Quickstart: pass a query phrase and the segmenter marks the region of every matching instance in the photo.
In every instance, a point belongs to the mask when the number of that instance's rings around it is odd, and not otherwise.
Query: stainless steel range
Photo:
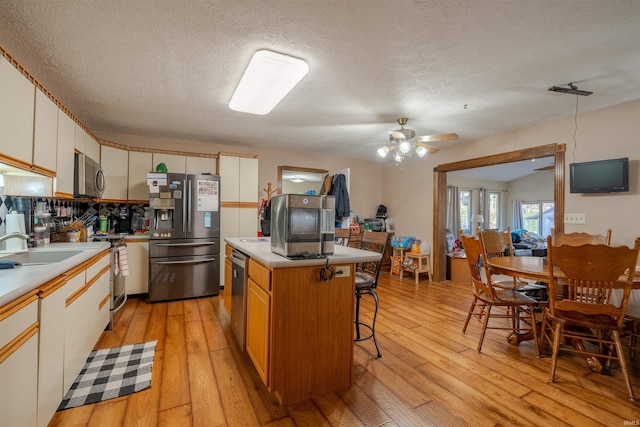
[[[219,201],[220,181],[219,176],[203,174],[195,175],[152,173],[147,178],[150,189],[149,276],[149,300],[153,302],[214,295],[219,294],[220,244],[220,210]]]

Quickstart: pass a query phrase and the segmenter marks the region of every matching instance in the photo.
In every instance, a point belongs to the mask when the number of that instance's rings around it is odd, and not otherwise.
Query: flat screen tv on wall
[[[601,193],[624,192],[629,191],[628,186],[628,158],[619,158],[570,164],[570,193]]]

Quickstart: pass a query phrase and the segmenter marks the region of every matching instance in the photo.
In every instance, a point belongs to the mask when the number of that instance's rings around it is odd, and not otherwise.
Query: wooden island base
[[[380,260],[381,254],[347,247],[336,248],[336,253],[328,257],[328,264],[334,272],[327,270],[327,259],[315,260],[290,260],[271,253],[268,242],[249,242],[231,238],[226,240],[228,258],[231,246],[249,255],[246,291],[246,351],[268,390],[273,393],[282,405],[288,405],[333,391],[350,389],[353,378],[355,295],[355,265],[359,262]],[[227,311],[231,309],[230,304],[225,304]],[[225,271],[225,276],[230,275],[232,271]],[[228,269],[231,263],[224,263]]]

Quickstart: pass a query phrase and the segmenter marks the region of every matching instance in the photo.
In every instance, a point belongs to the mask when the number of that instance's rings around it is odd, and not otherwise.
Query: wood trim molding
[[[553,156],[554,160],[554,221],[558,226],[557,231],[564,230],[565,182],[565,154],[566,144],[554,143],[488,156],[439,165],[434,168],[433,184],[434,188],[434,197],[433,214],[434,218],[433,231],[433,260],[434,280],[444,282],[446,273],[446,244],[445,240],[446,220],[446,192],[447,180],[446,173],[461,170],[473,168]]]
[[[59,276],[51,280],[40,286],[39,289],[38,295],[40,299],[43,299],[50,295],[59,289],[67,283],[67,279],[63,276]]]
[[[109,272],[110,268],[111,268],[109,264],[103,268],[93,277],[87,281],[86,286],[89,288],[95,284],[105,273]]]
[[[20,169],[25,170],[31,171],[33,169],[31,164],[4,154],[0,154],[0,162],[13,166]]]
[[[250,158],[258,158],[258,155],[252,154],[243,153],[223,152],[218,152],[217,155],[218,159],[221,156],[235,157]]]
[[[4,305],[0,309],[0,322],[7,318],[16,313],[27,306],[34,301],[38,299],[38,289],[33,289],[27,293]]]
[[[41,175],[46,176],[51,178],[55,178],[56,176],[56,172],[40,166],[34,164],[31,168],[32,171]]]
[[[104,139],[97,139],[101,146],[102,145],[125,150],[130,151],[151,153],[162,154],[168,154],[185,156],[194,157],[198,157],[215,159],[219,156],[217,154],[199,153],[188,152],[182,151],[173,150],[157,149],[153,149],[142,147],[135,147],[129,146],[116,142]]]
[[[99,310],[101,310],[104,306],[106,304],[110,301],[111,295],[112,294],[108,293],[99,304]]]
[[[31,326],[26,329],[19,335],[12,340],[6,345],[0,349],[0,365],[6,360],[31,338],[39,332],[39,321],[35,321]]]
[[[55,192],[54,195],[55,198],[64,199],[73,199],[73,195],[69,193],[61,192]]]
[[[125,242],[128,243],[133,243],[148,242],[149,240],[149,238],[145,236],[146,237],[140,238],[135,238],[137,239],[129,238],[125,238]]]
[[[258,208],[258,203],[256,202],[241,202],[225,201],[221,201],[220,203],[220,207],[223,208],[234,208],[249,209]]]

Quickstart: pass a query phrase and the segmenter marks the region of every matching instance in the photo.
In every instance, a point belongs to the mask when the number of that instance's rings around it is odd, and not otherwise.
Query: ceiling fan
[[[409,129],[405,129],[404,126],[407,122],[409,118],[398,118],[397,121],[401,129],[389,130],[390,143],[382,147],[377,150],[378,155],[384,158],[389,152],[394,151],[394,160],[398,163],[402,162],[406,157],[410,157],[412,148],[414,149],[417,155],[421,158],[429,154],[437,153],[440,149],[426,143],[429,142],[459,139],[458,135],[454,133],[441,134],[421,136],[416,136],[415,130]]]

